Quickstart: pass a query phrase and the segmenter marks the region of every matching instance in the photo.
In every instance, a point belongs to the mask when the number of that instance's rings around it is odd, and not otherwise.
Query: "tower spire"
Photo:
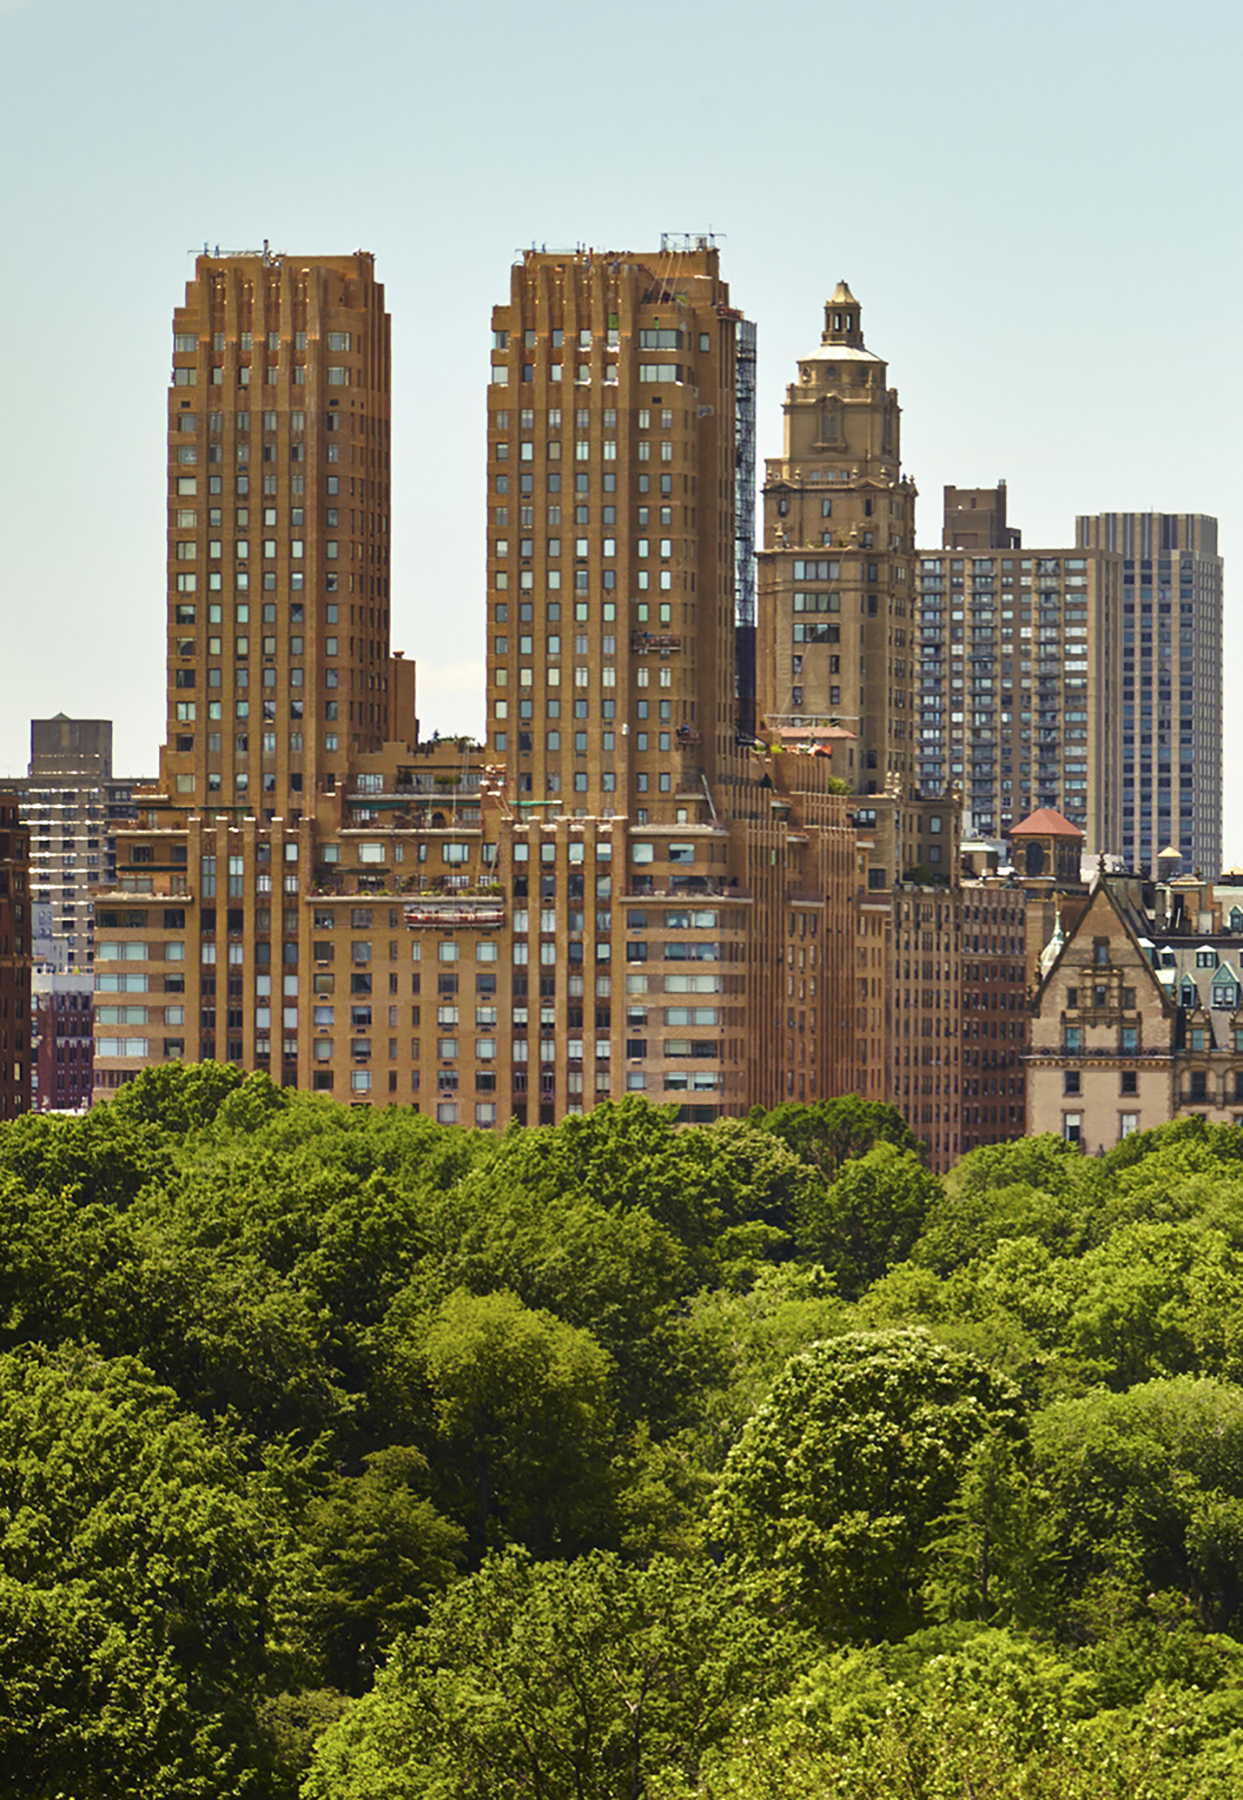
[[[841,280],[825,306],[825,327],[822,337],[822,344],[843,343],[862,348],[861,309],[846,282]]]

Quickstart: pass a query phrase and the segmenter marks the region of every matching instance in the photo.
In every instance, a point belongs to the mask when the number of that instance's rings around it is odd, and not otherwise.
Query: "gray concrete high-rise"
[[[114,777],[112,765],[112,721],[101,719],[73,719],[62,713],[31,722],[31,754],[27,777],[5,782],[19,797],[23,820],[30,828],[30,872],[35,961],[59,970],[88,970],[93,962],[93,887],[112,884],[116,874],[116,828],[136,817],[133,780]]]
[[[1223,564],[1217,550],[1217,520],[1206,515],[1148,512],[1109,512],[1077,518],[1077,543],[1084,551],[1113,551],[1122,557],[1120,851],[1127,865],[1155,876],[1158,857],[1170,846],[1180,854],[1183,874],[1197,871],[1210,881],[1220,872],[1222,785],[1222,644]]]
[[[926,798],[960,788],[968,829],[985,838],[1001,837],[1035,809],[1053,808],[1084,833],[1088,853],[1116,853],[1120,844],[1119,772],[1121,559],[1108,550],[1084,547],[1026,548],[1006,518],[1004,485],[994,490],[947,488],[942,550],[920,554],[919,788]]]

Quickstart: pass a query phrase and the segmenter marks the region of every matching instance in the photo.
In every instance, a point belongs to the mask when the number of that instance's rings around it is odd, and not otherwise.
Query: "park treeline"
[[[1243,1784],[1243,1130],[1188,1119],[1127,1140],[1098,1160],[1046,1136],[976,1151],[938,1180],[897,1112],[852,1098],[686,1128],[638,1098],[548,1128],[472,1133],[403,1109],[352,1109],[211,1064],[150,1070],[85,1118],[25,1117],[0,1129],[0,1769],[13,1800],[779,1800],[1236,1800]]]

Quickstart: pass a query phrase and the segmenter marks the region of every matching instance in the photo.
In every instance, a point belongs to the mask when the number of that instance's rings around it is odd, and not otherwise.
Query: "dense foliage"
[[[980,1150],[937,1180],[897,1114],[852,1098],[686,1129],[638,1099],[553,1127],[491,1136],[277,1090],[264,1078],[208,1065],[151,1071],[85,1119],[24,1118],[0,1129],[0,1762],[14,1800],[216,1797],[226,1800],[771,1800],[795,1792],[847,1800],[888,1792],[922,1800],[1225,1800],[1243,1785],[1243,1134],[1184,1120],[1087,1160],[1051,1138]]]

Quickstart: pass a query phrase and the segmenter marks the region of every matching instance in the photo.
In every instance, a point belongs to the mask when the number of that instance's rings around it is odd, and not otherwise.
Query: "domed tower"
[[[915,743],[914,484],[901,476],[898,392],[888,385],[886,362],[865,347],[860,305],[843,280],[826,303],[820,346],[799,361],[797,378],[786,391],[783,454],[765,463],[763,550],[758,557],[758,633],[757,684],[760,715],[787,727],[837,725],[857,734],[852,783],[864,795],[906,788],[913,776]]]

